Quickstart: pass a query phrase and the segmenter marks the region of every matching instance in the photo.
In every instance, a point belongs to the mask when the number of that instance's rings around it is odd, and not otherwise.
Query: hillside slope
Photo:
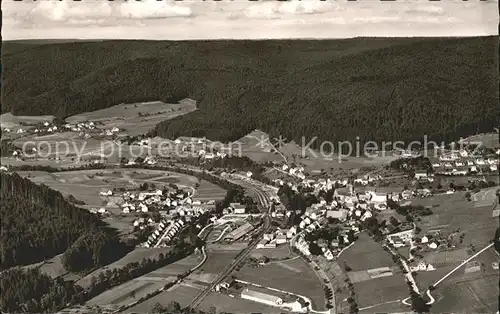
[[[39,262],[63,252],[77,239],[86,232],[90,232],[102,225],[100,219],[86,210],[78,208],[71,204],[58,192],[43,185],[38,185],[16,174],[5,174],[3,171],[0,175],[0,190],[1,204],[0,208],[1,222],[0,251],[1,262],[0,269],[3,269],[18,265],[25,265]]]
[[[201,136],[224,141],[235,140],[255,129],[260,129],[273,135],[280,134],[301,144],[303,135],[307,144],[315,135],[320,140],[340,141],[353,139],[387,141],[422,139],[424,134],[435,140],[449,140],[480,131],[489,131],[499,124],[498,85],[498,37],[426,39],[370,39],[364,38],[322,41],[215,41],[179,42],[112,41],[93,43],[70,43],[43,45],[5,55],[2,110],[18,114],[40,115],[49,113],[64,116],[108,107],[119,103],[152,100],[170,101],[187,97],[197,100],[200,110],[159,124],[153,133],[164,137]]]

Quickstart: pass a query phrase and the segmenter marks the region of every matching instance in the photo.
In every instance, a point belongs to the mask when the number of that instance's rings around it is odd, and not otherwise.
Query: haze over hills
[[[18,43],[6,43],[3,48],[4,64],[2,112],[10,111],[18,115],[33,115],[54,114],[61,117],[108,107],[121,103],[154,100],[171,101],[188,97],[197,100],[199,110],[159,124],[152,133],[164,137],[195,136],[224,141],[235,140],[256,129],[302,143],[302,136],[306,136],[306,144],[315,136],[320,140],[340,141],[353,139],[387,141],[422,139],[424,134],[435,140],[449,140],[477,132],[488,132],[499,125],[498,86],[497,37],[477,37],[473,38],[362,38],[314,41],[305,40],[239,41],[114,41],[44,44],[21,50]]]

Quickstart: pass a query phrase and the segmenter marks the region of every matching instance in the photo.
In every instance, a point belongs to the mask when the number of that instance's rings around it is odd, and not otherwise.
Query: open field
[[[472,145],[473,144],[476,144],[481,143],[482,148],[483,147],[496,148],[500,147],[499,134],[500,133],[482,133],[484,134],[479,134],[471,136],[468,137],[462,140],[462,142],[466,143],[470,141]]]
[[[283,244],[276,247],[277,248],[261,249],[255,249],[250,252],[251,256],[255,258],[260,258],[264,256],[265,256],[272,260],[278,260],[291,258],[296,257],[290,251],[290,249],[288,243],[287,244]]]
[[[215,252],[219,251],[226,252],[238,252],[244,249],[248,246],[248,243],[242,242],[237,242],[239,243],[223,244],[210,244],[207,248],[207,252]]]
[[[169,282],[175,281],[179,275],[197,265],[201,261],[202,257],[199,253],[198,255],[191,255],[181,260],[129,281],[123,284],[101,294],[89,301],[88,304],[119,305],[128,304],[160,288]]]
[[[172,301],[176,301],[183,307],[187,306],[197,295],[200,291],[199,289],[183,285],[176,285],[167,291],[162,292],[162,293],[135,306],[123,312],[127,314],[137,313],[144,314],[149,314],[154,307],[156,303],[160,303],[161,305],[166,306]]]
[[[238,140],[238,142],[242,144],[241,148],[242,152],[242,155],[247,157],[256,162],[260,162],[262,163],[272,161],[283,161],[283,158],[276,152],[274,150],[273,146],[269,142],[269,135],[259,130],[255,130]]]
[[[478,256],[473,260],[479,263],[480,267],[480,271],[471,272],[467,273],[465,270],[467,266],[462,267],[444,281],[434,290],[433,295],[437,300],[432,309],[437,312],[448,311],[457,311],[461,313],[492,313],[498,309],[498,298],[499,292],[498,288],[499,276],[498,270],[493,269],[492,262],[500,262],[500,257],[492,247]],[[458,263],[454,264],[451,263],[430,273],[422,272],[417,277],[418,285],[426,288],[454,268]]]
[[[221,251],[215,252],[207,252],[208,257],[207,261],[197,270],[188,277],[194,279],[201,281],[211,283],[210,277],[215,277],[219,273],[223,271],[234,259],[239,252],[237,251],[231,251],[225,252]],[[208,275],[207,278],[203,276]]]
[[[432,311],[436,313],[444,312],[465,313],[495,313],[499,309],[498,300],[499,293],[498,286],[499,279],[498,274],[487,276],[473,280],[466,280],[459,282],[455,282],[452,284],[445,284],[436,289],[433,293],[436,300],[432,307]]]
[[[338,259],[339,265],[344,269],[344,262],[354,271],[366,270],[375,268],[386,267],[391,267],[395,265],[389,253],[384,250],[381,245],[377,243],[364,232],[358,235],[359,237],[354,244],[343,252]]]
[[[143,169],[139,170],[123,169],[104,170],[100,169],[98,170],[86,170],[49,173],[38,171],[23,171],[19,172],[20,175],[28,178],[38,184],[42,183],[54,189],[60,191],[64,196],[72,195],[77,199],[85,202],[86,205],[98,207],[102,206],[107,207],[104,203],[107,199],[106,197],[100,197],[99,192],[104,189],[120,188],[133,189],[137,189],[140,184],[144,182],[151,183],[160,186],[167,185],[159,180],[166,177],[173,178],[177,181],[177,186],[184,188],[193,193],[198,179],[192,176],[158,170],[149,170]],[[145,179],[137,179],[133,176],[147,178]]]
[[[80,114],[75,115],[67,118],[66,121],[70,123],[75,123],[85,121],[101,121],[105,123],[107,128],[117,127],[126,131],[127,135],[132,136],[143,134],[155,127],[160,122],[171,119],[175,117],[183,115],[196,110],[196,101],[185,99],[176,104],[167,104],[159,101],[117,105],[108,108]]]
[[[367,307],[386,302],[404,299],[409,296],[409,289],[401,272],[389,277],[383,277],[356,283],[353,283],[359,308]]]
[[[142,297],[146,295],[159,289],[169,281],[159,281],[153,282],[145,281],[131,280],[110,290],[108,290],[101,294],[88,301],[86,305],[111,305],[120,306],[124,305],[129,304]]]
[[[404,305],[399,299],[389,300],[390,301],[381,302],[368,306],[364,306],[359,308],[359,313],[363,314],[386,313],[412,313],[410,306]],[[346,304],[348,302],[343,302]],[[347,310],[348,312],[348,307]]]
[[[308,141],[301,143],[289,142],[282,145],[277,145],[278,139],[270,138],[268,134],[259,130],[255,130],[238,140],[242,145],[242,154],[256,162],[284,161],[283,155],[287,160],[294,160],[299,165],[303,165],[306,171],[323,170],[329,172],[332,167],[334,170],[341,169],[357,169],[369,166],[380,166],[388,164],[396,158],[389,153],[385,156],[361,157],[345,157],[334,154],[330,156],[323,156],[317,151],[306,149],[302,150],[302,146],[307,147]],[[278,149],[279,153],[275,151],[274,146]]]
[[[267,287],[283,290],[292,293],[305,296],[310,298],[314,304],[314,308],[323,308],[324,304],[324,298],[323,283],[320,282],[313,270],[301,259],[295,259],[293,260],[273,263],[260,267],[251,267],[248,265],[243,266],[240,271],[235,274],[238,279]]]
[[[496,187],[491,187],[493,188],[484,189],[472,195],[472,199],[474,203],[474,207],[492,206],[494,203],[496,196],[496,191],[500,188]]]
[[[417,199],[412,200],[412,205],[420,205],[432,207],[433,214],[429,216],[421,217],[421,221],[416,224],[422,229],[420,236],[422,236],[429,230],[434,230],[439,229],[443,233],[453,232],[459,229],[466,234],[460,247],[468,247],[471,243],[477,248],[481,248],[488,244],[493,237],[498,226],[498,221],[492,218],[492,206],[474,207],[474,202],[468,202],[465,198],[465,192],[458,192],[453,194],[437,195],[429,198]]]
[[[199,186],[196,190],[195,194],[193,198],[203,201],[214,200],[223,200],[226,195],[226,190],[208,181],[204,180],[200,180]]]
[[[0,115],[0,123],[3,128],[8,128],[14,131],[21,127],[21,124],[33,125],[46,122],[52,122],[55,117],[51,115],[33,116],[15,116],[10,113],[5,113]],[[24,125],[22,128],[25,129]]]
[[[24,266],[20,267],[24,269],[29,269],[38,268],[42,274],[45,274],[52,278],[54,278],[66,275],[68,273],[64,268],[61,261],[62,254],[59,254],[48,260],[34,264]]]
[[[212,291],[201,304],[200,307],[203,310],[209,310],[211,306],[215,306],[218,312],[237,313],[259,313],[274,314],[283,313],[284,311],[277,308],[265,305],[257,302],[253,302],[249,300],[246,300],[236,296],[232,297],[224,294],[219,294]]]
[[[137,262],[141,262],[145,258],[157,259],[161,253],[165,254],[171,250],[170,248],[136,248],[122,258],[108,265],[97,270],[77,281],[77,284],[85,288],[89,287],[93,276],[97,277],[101,272],[105,272],[109,269],[110,270],[125,267],[128,263]]]

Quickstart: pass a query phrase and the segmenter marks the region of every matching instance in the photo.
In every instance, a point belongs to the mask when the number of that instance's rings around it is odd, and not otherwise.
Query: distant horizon
[[[111,39],[90,39],[68,38],[42,38],[36,39],[24,38],[9,40],[2,40],[2,42],[22,42],[31,41],[35,42],[38,41],[79,42],[92,42],[115,41],[159,41],[166,42],[170,41],[174,42],[187,41],[274,41],[299,40],[322,41],[338,40],[359,39],[441,39],[457,39],[462,38],[466,39],[470,38],[487,37],[500,37],[500,35],[496,35],[458,36],[357,36],[353,37],[325,38],[303,37],[305,38],[259,38],[255,39],[251,38],[245,39],[220,38],[216,39],[192,39],[180,40],[158,39],[129,39],[125,38]]]
[[[371,1],[345,2],[309,0],[280,2],[276,1],[262,1],[256,2],[238,1],[202,2],[186,1],[182,2],[146,0],[139,2],[112,2],[106,1],[80,2],[47,0],[35,2],[3,2],[3,40],[56,39],[66,40],[69,33],[74,40],[241,40],[294,39],[344,39],[360,37],[386,37],[394,38],[417,37],[470,37],[498,35],[498,0],[470,1],[453,0],[434,2],[426,0],[401,0],[390,2]]]

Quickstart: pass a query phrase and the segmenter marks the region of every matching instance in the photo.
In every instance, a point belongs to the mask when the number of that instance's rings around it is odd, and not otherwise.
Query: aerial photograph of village
[[[499,51],[497,1],[411,4],[341,4],[333,2],[204,2],[199,4],[166,2],[51,1],[5,4],[2,51],[1,158],[0,313],[116,314],[287,313],[345,314],[350,313],[499,313],[500,192],[499,165],[500,154]],[[325,27],[330,23],[336,27],[331,36]],[[255,32],[246,29],[249,24],[263,28]],[[488,32],[484,23],[494,23]]]

